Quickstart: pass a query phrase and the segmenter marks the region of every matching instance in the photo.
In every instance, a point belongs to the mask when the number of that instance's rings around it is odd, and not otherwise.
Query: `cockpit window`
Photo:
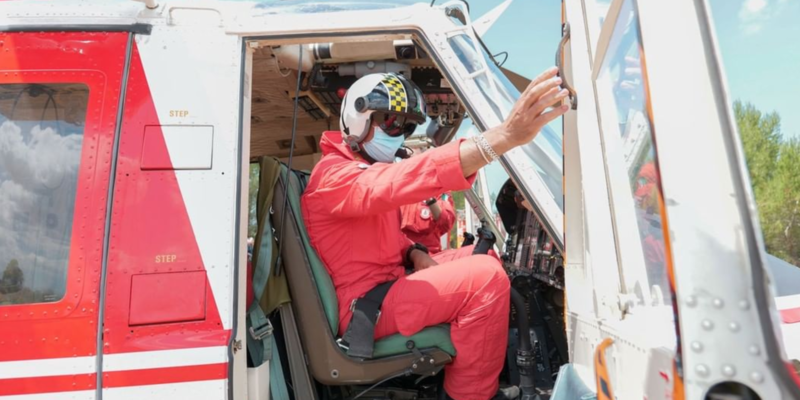
[[[521,94],[491,59],[482,48],[479,54],[472,40],[466,33],[452,37],[448,40],[460,62],[475,81],[477,86],[499,120],[504,120]],[[539,176],[546,186],[555,201],[563,213],[562,162],[562,137],[547,125],[539,134],[534,141],[522,147],[523,152],[530,158]],[[480,73],[484,63],[488,68],[488,73]]]
[[[484,51],[478,53],[475,44],[467,34],[452,36],[448,41],[460,61],[468,73],[472,75],[482,94],[488,101],[499,118],[503,120],[511,109],[519,94],[515,87],[509,82]],[[478,72],[483,69],[484,63],[489,67],[491,74],[486,74]]]

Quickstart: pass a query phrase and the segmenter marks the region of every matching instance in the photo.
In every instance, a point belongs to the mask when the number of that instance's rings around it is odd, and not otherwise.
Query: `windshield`
[[[474,74],[482,69],[485,62],[489,69],[489,74],[481,73],[474,75],[474,79],[481,93],[500,120],[504,120],[521,94],[483,50],[478,54],[471,38],[465,34],[460,34],[452,37],[448,40],[461,63],[469,74]],[[550,126],[545,126],[533,141],[521,147],[523,151],[531,160],[540,178],[545,184],[550,193],[563,213],[562,162],[562,138]]]
[[[255,0],[258,4],[254,7],[265,10],[267,14],[288,13],[302,14],[323,13],[342,11],[388,9],[408,6],[422,1],[416,0],[394,0],[392,1],[380,0],[275,0]]]

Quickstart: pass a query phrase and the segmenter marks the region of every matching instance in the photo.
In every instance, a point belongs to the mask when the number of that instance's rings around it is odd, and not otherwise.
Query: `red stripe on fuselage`
[[[117,371],[104,373],[104,388],[137,386],[214,380],[227,378],[227,363],[222,363],[212,364],[139,370]],[[96,373],[88,374],[0,379],[0,396],[92,390],[96,388]]]
[[[57,376],[34,377],[7,379],[0,380],[0,396],[45,393],[88,390],[92,390],[96,388],[96,374],[88,374]]]
[[[122,371],[104,373],[104,389],[112,386],[105,382],[113,382],[113,387],[124,387],[146,385],[212,380],[223,379],[227,378],[227,363],[214,364],[180,367],[163,368],[142,370]]]

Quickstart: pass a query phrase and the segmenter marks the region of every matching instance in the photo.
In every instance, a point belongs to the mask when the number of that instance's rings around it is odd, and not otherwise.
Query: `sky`
[[[727,85],[731,101],[739,99],[745,102],[750,102],[763,112],[778,111],[782,120],[782,132],[785,137],[800,137],[800,0],[709,0],[713,20],[727,78]],[[509,52],[509,57],[504,66],[531,79],[552,65],[560,36],[561,0],[514,0],[497,22],[482,38],[493,53]],[[501,0],[470,1],[471,14],[474,20],[498,4]]]

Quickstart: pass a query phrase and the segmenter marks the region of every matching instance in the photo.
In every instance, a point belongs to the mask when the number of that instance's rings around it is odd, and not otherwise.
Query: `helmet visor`
[[[416,130],[418,123],[413,119],[408,117],[407,115],[395,113],[374,112],[371,117],[373,126],[379,127],[383,132],[392,137],[403,136],[408,137]]]

